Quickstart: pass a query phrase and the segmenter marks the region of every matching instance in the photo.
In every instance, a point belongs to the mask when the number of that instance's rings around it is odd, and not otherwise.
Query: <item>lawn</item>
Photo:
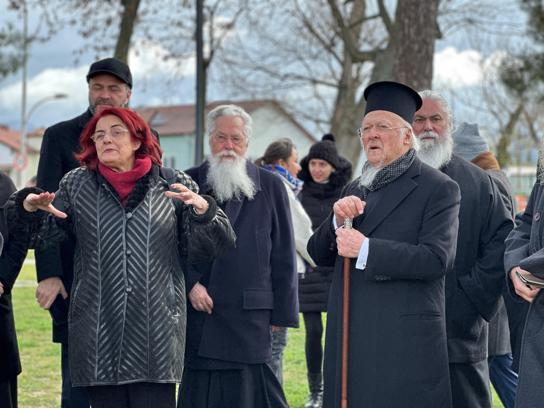
[[[13,299],[18,338],[23,368],[23,372],[19,377],[19,399],[21,408],[52,408],[60,406],[60,346],[51,342],[51,326],[49,314],[38,307],[35,300],[35,272],[32,264],[25,264],[13,294]],[[304,352],[304,330],[300,329],[289,329],[289,343],[285,352],[284,371],[284,387],[291,408],[303,408],[307,393],[306,370]],[[494,393],[494,403],[493,408],[499,408],[503,407]]]

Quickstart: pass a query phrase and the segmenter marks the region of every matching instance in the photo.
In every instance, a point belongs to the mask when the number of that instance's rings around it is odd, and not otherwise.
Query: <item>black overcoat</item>
[[[451,407],[451,401],[445,326],[444,295],[444,277],[453,267],[460,197],[458,186],[446,176],[422,163],[416,158],[410,168],[401,176],[381,189],[368,194],[364,214],[354,219],[353,226],[369,238],[369,251],[365,270],[355,269],[355,260],[351,259],[350,334],[349,377],[348,392],[350,408],[403,408],[407,407],[430,408]],[[308,244],[309,253],[317,263],[336,264],[329,302],[324,370],[325,382],[324,408],[340,407],[341,371],[342,259],[337,253],[331,216],[314,234]],[[349,185],[343,195],[356,195],[362,197],[357,179]]]
[[[513,267],[519,266],[539,277],[544,279],[544,224],[543,220],[544,198],[544,190],[540,176],[532,190],[525,212],[516,216],[516,226],[507,237],[504,261],[505,270],[507,275]],[[519,379],[516,397],[516,408],[529,408],[541,406],[544,399],[544,388],[541,383],[544,376],[544,338],[542,330],[544,322],[544,293],[542,289],[530,305],[526,318],[521,348],[519,368]],[[508,279],[510,290],[513,297],[517,296],[513,291],[510,279]]]
[[[37,175],[37,186],[46,191],[54,192],[58,190],[60,181],[66,173],[80,166],[74,155],[80,149],[79,138],[84,128],[92,117],[92,113],[88,110],[82,114],[69,120],[58,123],[48,128],[45,132],[42,140]],[[37,276],[38,281],[53,277],[61,277],[68,293],[70,293],[73,277],[73,264],[75,248],[74,240],[66,240],[47,249],[36,249],[35,253]],[[61,305],[64,301],[60,299],[53,304],[50,310],[53,321],[53,341],[67,343],[67,304]]]
[[[26,242],[19,240],[26,234],[17,234],[18,231],[11,231],[15,234],[9,234],[4,219],[4,214],[3,209],[0,209],[0,234],[5,238],[4,246],[0,260],[0,280],[4,287],[4,294],[0,296],[0,382],[13,379],[21,372],[21,366],[19,356],[11,298],[11,290],[21,268],[24,259],[26,255]],[[0,208],[14,190],[15,192],[15,187],[7,175],[0,173]]]
[[[247,364],[265,363],[271,356],[270,325],[289,327],[298,327],[298,305],[295,248],[288,198],[283,183],[279,177],[248,162],[247,170],[256,187],[256,193],[253,199],[231,200],[221,205],[227,215],[236,234],[236,247],[228,250],[211,263],[202,264],[188,271],[186,283],[189,292],[197,281],[204,285],[213,300],[213,312],[209,314],[196,311],[188,301],[186,365],[193,368],[200,368],[200,358]],[[201,193],[215,195],[207,183],[208,163],[204,162],[201,166],[187,170],[188,174],[199,184]]]
[[[488,173],[458,156],[454,155],[449,163],[441,170],[459,185],[461,193],[461,204],[459,214],[459,227],[454,272],[446,277],[446,324],[448,339],[448,355],[451,363],[467,363],[481,361],[487,359],[488,335],[488,322],[497,312],[505,281],[504,276],[503,256],[505,248],[504,241],[513,227],[512,215],[507,208],[497,187]]]

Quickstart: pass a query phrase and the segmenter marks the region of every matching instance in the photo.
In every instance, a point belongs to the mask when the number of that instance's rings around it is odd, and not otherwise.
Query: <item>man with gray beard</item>
[[[367,103],[359,134],[367,159],[361,177],[347,185],[340,198],[333,206],[333,212],[314,233],[308,244],[308,251],[318,265],[335,266],[329,296],[324,366],[324,408],[341,408],[341,400],[343,288],[342,266],[347,257],[350,266],[348,382],[347,382],[348,408],[451,408],[451,402],[445,325],[444,292],[445,275],[453,268],[460,196],[458,186],[448,177],[420,161],[416,155],[417,144],[410,125],[414,113],[421,105],[421,99],[415,91],[403,84],[392,82],[378,82],[369,86],[364,93]],[[353,228],[339,228],[346,218],[352,219]]]
[[[206,408],[237,407],[241,408],[288,407],[281,386],[267,363],[271,358],[271,332],[280,327],[298,327],[298,303],[295,247],[288,198],[283,182],[274,174],[258,167],[245,158],[251,134],[252,118],[241,108],[235,105],[220,105],[208,113],[209,142],[211,154],[206,162],[186,172],[199,184],[201,193],[213,196],[227,215],[237,235],[236,247],[229,250],[212,262],[187,270],[186,283],[189,301],[188,308],[185,369],[178,400],[178,408]]]
[[[458,184],[461,192],[461,205],[459,215],[459,228],[454,272],[446,276],[446,325],[448,340],[448,353],[453,402],[453,408],[491,408],[491,397],[488,364],[487,365],[488,322],[497,312],[499,301],[505,282],[504,275],[503,256],[505,248],[504,241],[513,225],[512,218],[490,176],[478,167],[453,154],[452,123],[452,114],[445,99],[438,93],[427,90],[419,93],[423,101],[422,107],[415,114],[413,127],[422,147],[417,156],[424,162],[446,174]]]

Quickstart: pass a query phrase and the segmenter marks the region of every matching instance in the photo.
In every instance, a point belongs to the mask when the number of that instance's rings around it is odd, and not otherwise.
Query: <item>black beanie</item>
[[[318,142],[312,145],[306,158],[308,162],[312,159],[320,159],[326,161],[330,164],[336,169],[338,169],[340,160],[336,147],[335,142],[335,138],[333,134],[328,133],[323,136],[320,142]]]

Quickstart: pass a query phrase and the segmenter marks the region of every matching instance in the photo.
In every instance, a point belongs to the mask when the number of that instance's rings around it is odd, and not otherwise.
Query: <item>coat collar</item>
[[[230,221],[234,225],[238,217],[243,206],[248,200],[245,196],[244,198],[240,200],[232,199],[223,204],[219,203],[224,210]],[[198,177],[200,181],[201,190],[201,194],[206,194],[214,196],[212,188],[207,182],[207,177],[209,169],[209,162],[206,160],[200,167]],[[254,183],[256,191],[256,195],[262,188],[261,183],[261,176],[259,168],[254,164],[248,160],[246,163],[246,169],[249,177]]]
[[[367,203],[363,216],[358,220],[354,219],[354,225],[366,235],[370,235],[405,198],[416,188],[418,184],[415,178],[419,176],[421,172],[421,161],[416,157],[413,164],[409,167],[405,174],[386,186],[376,192],[370,192],[367,197]],[[369,208],[367,213],[366,208]]]

